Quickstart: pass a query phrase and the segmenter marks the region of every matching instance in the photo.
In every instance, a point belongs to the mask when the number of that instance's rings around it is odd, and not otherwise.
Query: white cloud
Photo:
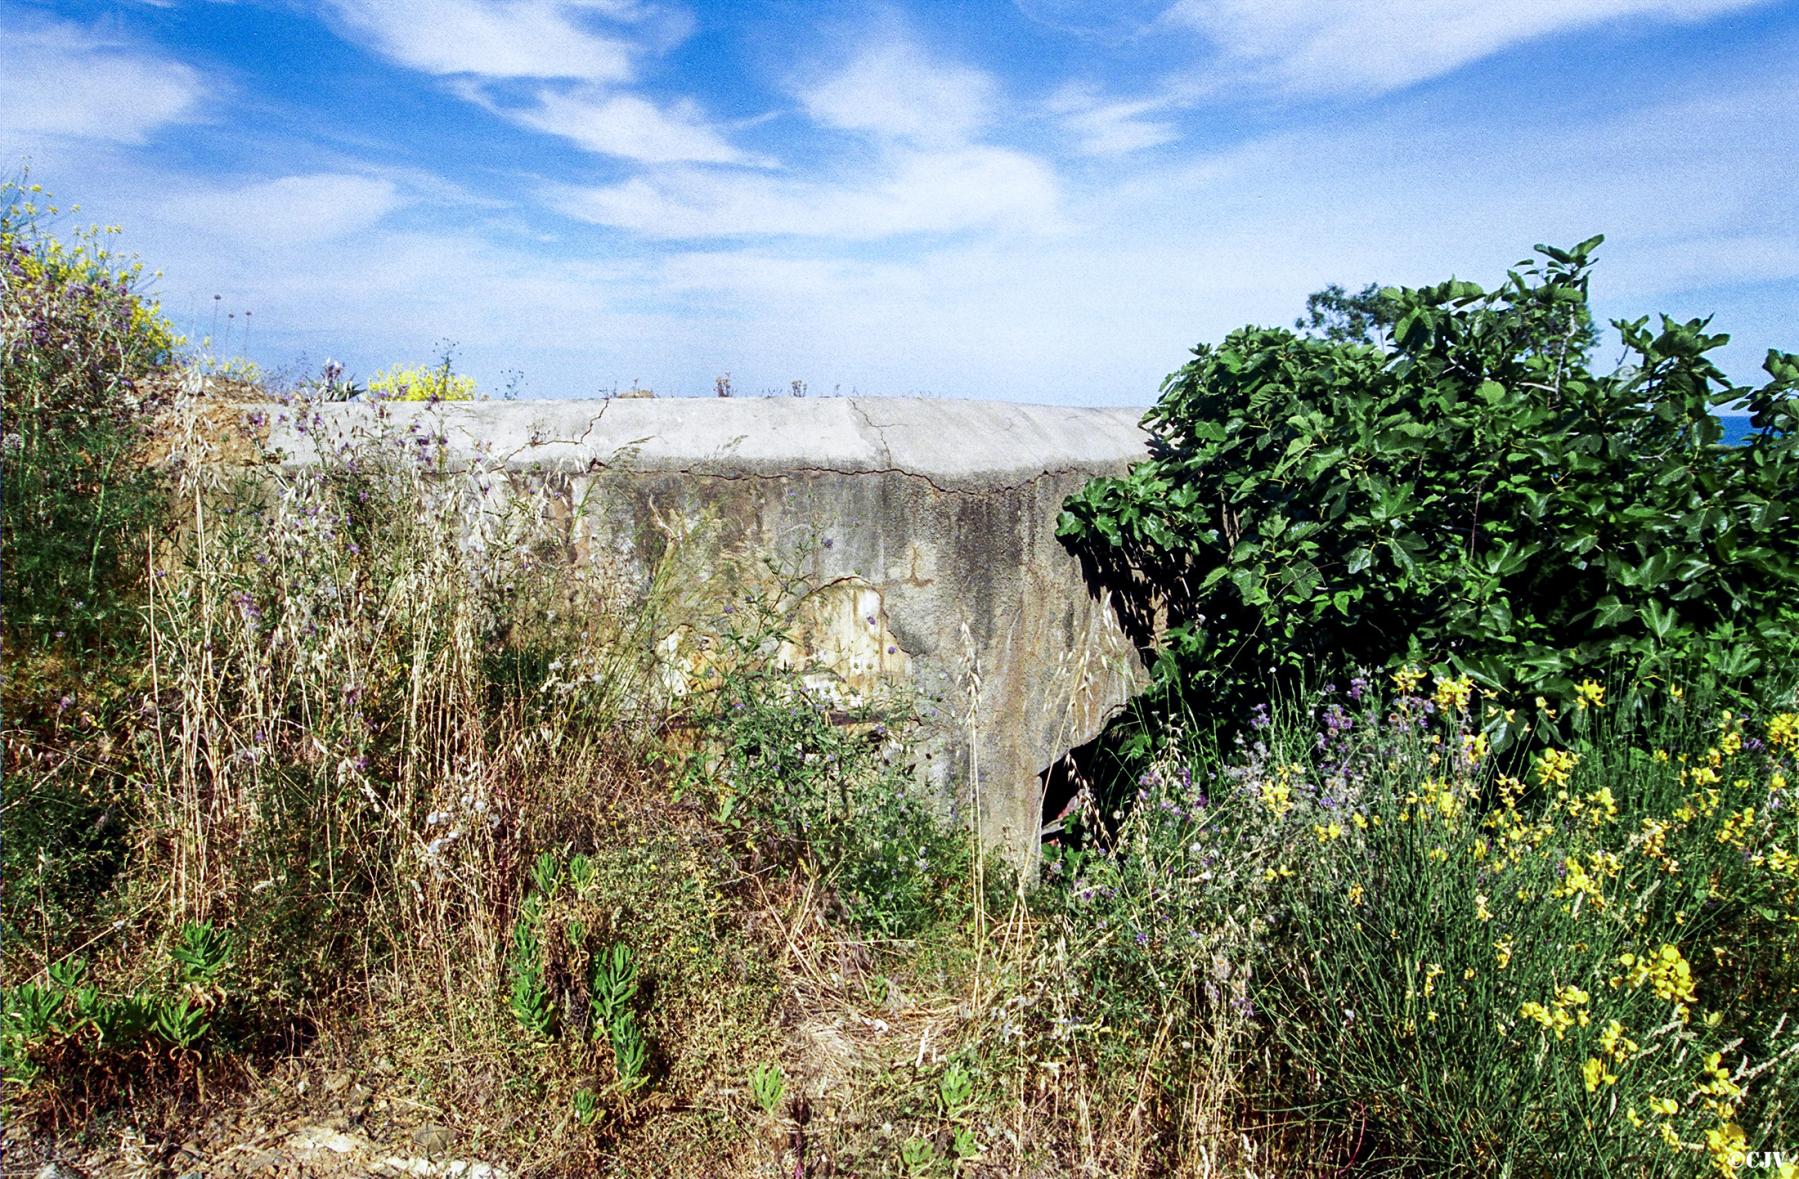
[[[525,126],[571,140],[587,150],[651,164],[690,163],[727,164],[761,164],[766,162],[737,149],[709,124],[697,105],[685,99],[664,108],[638,95],[587,90],[572,92],[545,90],[539,93],[534,106],[517,109],[498,109],[501,114]]]
[[[1540,36],[1629,18],[1689,22],[1766,2],[1763,0],[1375,0],[1175,0],[1164,20],[1201,31],[1234,62],[1266,75],[1282,87],[1309,92],[1383,91],[1411,85]]]
[[[1181,160],[1166,152],[1061,198],[1074,231],[1049,237],[976,233],[878,251],[798,236],[665,255],[641,280],[649,298],[675,299],[669,320],[704,325],[707,351],[683,362],[689,391],[704,387],[708,363],[752,390],[802,376],[814,386],[1096,403],[1146,403],[1189,346],[1249,322],[1288,324],[1310,292],[1331,281],[1429,283],[1453,274],[1492,284],[1539,239],[1565,245],[1599,230],[1608,234],[1593,281],[1600,315],[1718,311],[1719,330],[1746,332],[1725,359],[1733,372],[1751,373],[1768,343],[1791,343],[1790,324],[1766,325],[1729,285],[1799,280],[1799,226],[1780,182],[1787,162],[1764,145],[1792,140],[1799,95],[1785,80],[1548,128],[1442,120],[1424,127],[1403,112],[1268,137],[1226,153]],[[1658,135],[1667,126],[1706,126],[1703,142]],[[1532,175],[1529,186],[1495,183],[1495,177]]]
[[[617,20],[640,19],[646,10],[636,5],[595,0],[328,0],[329,7],[352,33],[367,39],[372,49],[402,65],[436,75],[466,74],[492,78],[570,78],[597,81],[624,81],[632,77],[634,45],[627,39],[593,30],[590,17],[598,15]]]
[[[1014,0],[1015,7],[1027,18],[1063,32],[1113,45],[1123,44],[1141,37],[1159,23],[1169,0]]]
[[[290,245],[307,245],[335,239],[367,229],[404,203],[394,182],[383,178],[333,173],[288,176],[234,187],[178,190],[169,195],[160,211],[168,221],[210,234],[235,239],[257,250]]]
[[[1061,226],[1058,189],[1052,172],[1033,157],[1003,148],[977,146],[933,151],[901,151],[888,160],[881,175],[871,180],[817,181],[762,174],[721,174],[681,168],[602,187],[552,189],[551,203],[572,217],[657,237],[680,238],[769,235],[871,240],[913,233],[945,233],[976,229],[1054,232]]]
[[[1073,138],[1075,150],[1087,156],[1118,157],[1170,142],[1179,137],[1175,126],[1167,120],[1145,117],[1170,109],[1170,99],[1154,98],[1127,100],[1101,98],[1087,86],[1067,86],[1050,100],[1049,108],[1063,129]]]
[[[160,127],[193,117],[206,89],[197,69],[71,23],[16,24],[0,37],[0,79],[4,79],[5,97],[0,103],[0,135],[12,141],[27,141],[44,136],[140,143]]]
[[[162,168],[163,154],[96,150],[112,170],[66,178],[97,217],[129,226],[130,244],[166,270],[164,303],[199,335],[221,290],[225,308],[254,309],[252,349],[267,363],[334,354],[365,374],[395,360],[425,360],[438,337],[459,340],[466,368],[493,388],[506,368],[524,368],[529,394],[579,395],[636,378],[662,392],[703,392],[725,370],[749,391],[805,378],[815,390],[914,391],[1065,402],[1146,403],[1189,346],[1246,322],[1287,323],[1324,282],[1494,280],[1536,240],[1564,243],[1607,232],[1593,286],[1601,314],[1718,312],[1718,329],[1739,333],[1726,367],[1751,373],[1767,345],[1793,345],[1783,292],[1799,279],[1799,229],[1782,145],[1799,135],[1799,87],[1770,50],[1760,74],[1674,78],[1679,101],[1634,109],[1559,110],[1554,118],[1419,98],[1325,113],[1296,130],[1204,156],[1173,146],[1056,176],[1043,161],[1005,147],[918,143],[874,130],[828,167],[797,154],[794,172],[651,164],[626,184],[550,191],[555,204],[601,227],[545,216],[535,205],[478,208],[452,186],[347,160],[289,166],[303,175],[202,191],[194,177]],[[1191,93],[1066,92],[1067,114],[1160,102],[1181,110]],[[1146,105],[1114,122],[1156,124],[1157,108]],[[555,89],[595,97],[619,92],[557,83]],[[502,183],[481,193],[502,201],[516,195]]]
[[[904,36],[892,35],[859,53],[842,69],[818,85],[800,88],[799,97],[808,117],[824,126],[925,144],[966,143],[990,122],[998,91],[992,79],[982,71],[934,59]]]
[[[590,151],[648,163],[759,163],[731,145],[690,99],[663,106],[643,96],[605,88],[633,78],[636,57],[659,43],[677,42],[690,31],[690,18],[659,5],[631,0],[328,0],[342,22],[378,52],[410,68],[451,78],[451,92],[525,127],[566,138]],[[526,105],[500,102],[504,81],[542,79],[583,83],[574,87],[538,86]],[[593,28],[596,15],[608,21],[608,32]]]

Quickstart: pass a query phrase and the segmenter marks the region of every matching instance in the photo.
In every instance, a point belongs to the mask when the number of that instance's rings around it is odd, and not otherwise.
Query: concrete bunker
[[[1120,473],[1146,452],[1139,411],[908,399],[633,399],[610,401],[384,404],[385,429],[430,428],[450,470],[480,461],[505,472],[500,495],[547,489],[565,512],[570,543],[578,553],[601,553],[627,575],[653,567],[672,522],[712,521],[719,556],[795,561],[814,589],[792,656],[816,660],[853,691],[897,682],[929,702],[919,755],[922,775],[946,806],[970,820],[983,840],[1023,865],[1036,857],[1051,770],[1068,751],[1089,742],[1142,683],[1142,662],[1105,592],[1091,589],[1078,561],[1054,536],[1063,499],[1094,476]],[[372,429],[373,407],[341,402],[315,408],[310,431],[277,423],[267,443],[290,468],[316,461],[318,439]]]

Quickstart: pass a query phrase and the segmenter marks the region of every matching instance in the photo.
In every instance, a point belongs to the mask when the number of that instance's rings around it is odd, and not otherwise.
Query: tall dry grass
[[[178,516],[151,556],[145,804],[138,884],[168,930],[195,919],[227,922],[240,930],[246,981],[273,1003],[305,1003],[386,972],[459,988],[496,975],[524,864],[542,848],[592,841],[604,798],[638,775],[661,692],[655,654],[673,559],[644,578],[570,558],[565,506],[542,484],[514,483],[497,461],[449,470],[436,437],[396,426],[378,408],[372,430],[360,438],[331,436],[322,416],[303,401],[273,412],[291,414],[318,444],[316,464],[243,468],[206,461],[216,441],[193,414],[180,422],[170,464]]]

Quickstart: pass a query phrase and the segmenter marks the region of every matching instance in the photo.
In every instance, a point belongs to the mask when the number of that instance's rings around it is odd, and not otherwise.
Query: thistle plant
[[[628,946],[616,944],[607,952],[597,955],[594,960],[591,981],[591,1009],[593,1034],[596,1039],[603,1034],[607,1034],[630,1015],[628,1005],[637,992],[637,968],[634,955]]]
[[[199,989],[215,987],[232,954],[232,939],[229,932],[215,928],[211,922],[188,922],[183,925],[179,942],[170,951],[170,956],[177,965],[183,984]]]
[[[565,869],[558,857],[552,852],[545,851],[539,854],[531,868],[531,880],[538,896],[545,900],[553,898],[559,888]]]
[[[591,980],[591,1034],[596,1041],[604,1036],[612,1048],[618,1088],[627,1094],[647,1082],[647,1045],[642,1031],[629,1005],[638,988],[635,956],[628,946],[619,943],[594,958]]]
[[[174,1047],[190,1050],[211,1028],[206,1008],[194,1002],[186,995],[180,995],[157,1010],[153,1023],[155,1033]]]
[[[950,1064],[939,1080],[938,1096],[946,1116],[952,1120],[959,1118],[967,1109],[973,1100],[974,1084],[972,1075],[963,1067],[957,1064]]]
[[[610,1024],[609,1037],[612,1049],[618,1091],[628,1094],[647,1084],[648,1049],[645,1037],[633,1014],[625,1012]]]
[[[929,1141],[924,1138],[915,1136],[906,1140],[900,1147],[900,1162],[909,1179],[922,1179],[935,1171],[939,1160],[936,1150]]]
[[[569,858],[567,869],[568,878],[576,890],[582,897],[586,896],[593,883],[595,874],[592,862],[586,854],[576,853]]]
[[[554,1026],[554,1011],[545,981],[542,948],[536,929],[537,912],[532,906],[514,924],[509,965],[511,979],[509,999],[511,1011],[520,1026],[533,1038],[546,1039],[551,1036]]]
[[[765,1062],[752,1069],[749,1079],[752,1094],[759,1107],[769,1116],[774,1116],[785,1093],[784,1075],[779,1063]]]

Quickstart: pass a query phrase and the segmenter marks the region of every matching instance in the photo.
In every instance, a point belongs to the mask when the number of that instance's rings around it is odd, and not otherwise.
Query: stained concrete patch
[[[317,406],[302,421],[272,406],[268,445],[290,469],[317,462],[318,446],[356,437],[412,437],[441,471],[497,470],[504,480],[485,494],[500,497],[543,491],[555,501],[577,557],[611,561],[643,582],[676,532],[710,527],[720,561],[765,557],[799,566],[821,595],[795,637],[804,650],[857,692],[883,682],[904,684],[927,709],[920,772],[952,811],[972,816],[983,838],[1023,864],[1035,856],[1041,822],[1041,773],[1064,752],[1091,739],[1143,681],[1140,659],[1105,598],[1085,585],[1078,562],[1053,535],[1063,500],[1093,476],[1120,474],[1147,450],[1139,411],[910,399],[653,399]]]

